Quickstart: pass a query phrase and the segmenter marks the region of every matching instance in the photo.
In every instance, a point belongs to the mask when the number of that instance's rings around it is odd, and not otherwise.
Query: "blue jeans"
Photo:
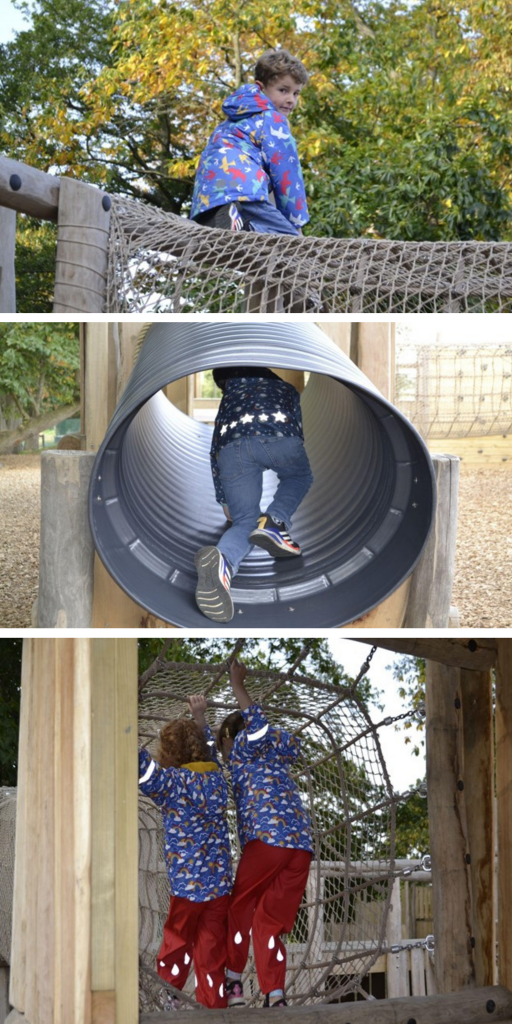
[[[256,528],[258,519],[261,514],[260,505],[264,470],[271,469],[277,474],[279,482],[275,495],[266,512],[275,519],[284,522],[288,531],[291,524],[291,518],[311,486],[313,477],[302,439],[296,437],[248,436],[232,442],[221,448],[218,457],[219,472],[228,508],[233,521],[231,526],[223,535],[217,545],[229,562],[234,575],[251,547],[248,539],[251,532]]]
[[[299,235],[298,229],[268,200],[261,201],[241,201],[223,204],[197,215],[194,219],[199,223],[211,227],[222,228],[226,230],[242,230],[260,233],[273,233]]]
[[[298,230],[270,201],[244,202],[239,202],[239,209],[244,222],[244,229],[260,233],[278,233],[300,235]]]

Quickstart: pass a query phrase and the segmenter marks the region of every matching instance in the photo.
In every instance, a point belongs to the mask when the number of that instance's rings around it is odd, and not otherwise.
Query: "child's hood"
[[[222,106],[223,112],[229,120],[240,120],[248,116],[264,113],[265,111],[275,109],[272,103],[256,84],[245,84],[225,100]]]

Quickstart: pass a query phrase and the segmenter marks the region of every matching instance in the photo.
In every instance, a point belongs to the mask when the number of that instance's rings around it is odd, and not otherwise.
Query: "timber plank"
[[[495,667],[497,663],[497,638],[445,639],[403,639],[399,638],[387,639],[352,638],[354,641],[417,657],[424,658],[450,666],[481,671]]]
[[[492,1020],[510,1024],[512,1017],[512,993],[502,986],[469,989],[447,995],[440,995],[354,1002],[339,1004],[317,1004],[306,1006],[280,1008],[279,1019],[296,1020],[303,1024],[322,1024],[326,1020],[331,1024],[404,1024],[413,1020],[418,1024],[488,1024]],[[178,1012],[142,1014],[140,1018],[140,1024],[162,1024],[166,1021],[186,1021],[190,1024],[198,1024],[205,1021],[205,1009]],[[232,1024],[234,1010],[208,1010],[207,1019],[210,1024]],[[259,1008],[248,1011],[252,1020],[268,1020],[268,1009]],[[492,1003],[496,1006],[491,1013],[487,1007]]]

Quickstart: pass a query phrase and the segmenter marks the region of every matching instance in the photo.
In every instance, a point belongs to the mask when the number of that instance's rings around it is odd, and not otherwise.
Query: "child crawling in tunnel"
[[[202,613],[216,622],[229,622],[235,614],[230,590],[231,582],[252,545],[257,545],[276,558],[300,557],[301,547],[289,535],[292,517],[311,486],[313,479],[304,443],[299,395],[295,387],[266,367],[235,367],[215,368],[213,378],[223,394],[216,419],[211,448],[211,465],[216,497],[231,524],[216,545],[205,546],[196,553],[195,564],[198,574],[196,601]],[[263,514],[260,508],[263,474],[268,468],[276,472],[279,482],[273,500]]]

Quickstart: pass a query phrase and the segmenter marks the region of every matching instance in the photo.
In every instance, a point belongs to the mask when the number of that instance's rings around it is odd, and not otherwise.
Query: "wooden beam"
[[[58,216],[59,194],[61,179],[4,156],[0,156],[0,205],[19,212],[42,219],[46,219],[56,221]]]
[[[462,639],[414,639],[410,640],[398,638],[390,639],[351,638],[357,642],[379,647],[401,654],[405,654],[416,657],[429,659],[436,662],[451,666],[480,671],[492,668],[497,664],[497,642],[496,638]]]
[[[341,1004],[318,1004],[280,1009],[279,1020],[296,1020],[298,1024],[322,1024],[327,1021],[331,1024],[402,1024],[413,1020],[423,1024],[487,1024],[491,1021],[510,1021],[512,1017],[512,993],[501,987],[488,987],[463,991],[453,994],[352,1002]],[[182,1013],[146,1013],[141,1015],[140,1024],[162,1024],[166,1021],[183,1021],[189,1024],[200,1024],[204,1019],[204,1009],[192,1009]],[[232,1024],[233,1010],[208,1010],[208,1021],[212,1024]],[[247,1012],[256,1023],[261,1017],[262,1022],[268,1019],[268,1009],[252,1008]]]
[[[499,975],[500,983],[512,988],[512,918],[511,914],[512,900],[512,639],[498,639],[498,663],[496,677],[496,786],[498,837],[498,941]]]
[[[427,727],[426,731],[430,848],[432,859],[433,902],[435,947],[435,971],[438,991],[442,993],[456,992],[476,984],[471,942],[471,900],[469,871],[466,862],[468,843],[465,808],[462,755],[462,718],[460,694],[460,669],[427,661],[426,686]]]

